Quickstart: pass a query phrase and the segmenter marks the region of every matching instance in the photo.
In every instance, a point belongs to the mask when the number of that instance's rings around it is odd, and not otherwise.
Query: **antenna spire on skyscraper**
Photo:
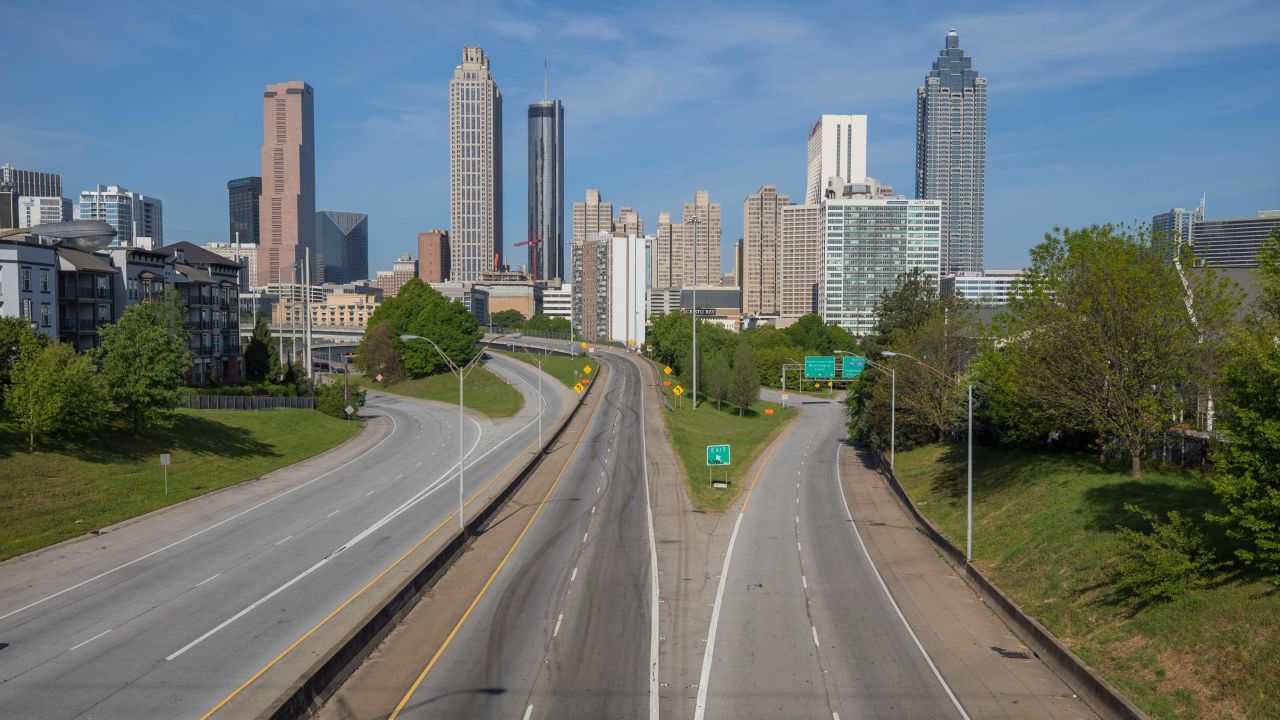
[[[544,95],[543,99],[545,102],[548,98],[548,78],[547,61],[544,57]]]

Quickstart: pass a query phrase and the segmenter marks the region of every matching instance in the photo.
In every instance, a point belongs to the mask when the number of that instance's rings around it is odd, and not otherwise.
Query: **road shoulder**
[[[971,718],[1048,718],[1056,720],[1097,717],[1093,711],[1006,627],[944,560],[911,519],[875,468],[868,451],[844,444],[840,451],[840,476],[852,516],[872,560],[912,629]]]

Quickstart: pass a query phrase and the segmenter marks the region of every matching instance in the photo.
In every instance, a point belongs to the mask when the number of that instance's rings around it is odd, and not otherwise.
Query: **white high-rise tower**
[[[867,115],[822,115],[810,130],[808,141],[808,165],[806,195],[806,204],[820,203],[829,178],[840,177],[851,183],[861,183],[867,175]]]
[[[455,281],[476,281],[482,272],[493,270],[501,261],[503,237],[502,220],[502,98],[496,82],[489,71],[489,60],[481,47],[464,47],[462,63],[456,67],[450,85],[450,143],[451,219],[450,237],[451,279]]]

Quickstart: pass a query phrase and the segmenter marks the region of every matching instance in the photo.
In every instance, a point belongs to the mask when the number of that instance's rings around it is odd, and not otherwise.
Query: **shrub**
[[[1117,525],[1116,551],[1119,557],[1113,569],[1113,582],[1117,594],[1135,600],[1141,605],[1175,599],[1194,589],[1202,587],[1219,566],[1203,534],[1192,521],[1176,511],[1169,511],[1166,522],[1132,504],[1126,504],[1125,509],[1140,516],[1152,526],[1148,533]]]

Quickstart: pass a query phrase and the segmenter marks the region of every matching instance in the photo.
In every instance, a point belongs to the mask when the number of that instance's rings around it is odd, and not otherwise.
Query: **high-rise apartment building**
[[[238,242],[242,245],[257,245],[260,237],[260,198],[262,191],[262,178],[257,176],[249,176],[228,181],[229,232],[228,239],[233,243]]]
[[[820,203],[828,178],[837,176],[853,182],[860,182],[866,177],[867,115],[822,115],[811,128],[808,139],[808,155],[806,197],[806,204]]]
[[[1195,223],[1204,220],[1203,206],[1189,210],[1182,208],[1174,208],[1166,212],[1153,216],[1152,225],[1153,241],[1158,244],[1166,244],[1172,247],[1182,244],[1190,244],[1192,240],[1192,232]]]
[[[708,190],[698,190],[694,202],[683,204],[683,223],[673,226],[673,240],[684,248],[684,286],[709,286],[718,285],[721,269],[721,246],[722,228],[721,205],[710,201]]]
[[[987,81],[971,68],[971,59],[959,48],[957,31],[948,30],[945,43],[917,95],[916,198],[940,201],[943,209],[942,226],[942,272],[947,273],[980,273],[983,263],[985,155],[986,143]]]
[[[368,258],[368,215],[363,213],[323,210],[315,214],[317,246],[312,272],[313,282],[344,284],[369,277]]]
[[[1274,229],[1280,226],[1280,210],[1267,210],[1258,212],[1255,216],[1226,219],[1202,219],[1195,222],[1191,231],[1192,248],[1197,263],[1213,267],[1257,267],[1259,251]]]
[[[294,282],[294,265],[302,260],[307,249],[315,253],[315,168],[313,88],[302,80],[267,85],[263,98],[264,136],[261,152],[262,174],[257,272],[259,284]],[[312,281],[323,281],[323,275],[316,272],[313,264]]]
[[[15,227],[30,228],[40,224],[62,222],[71,220],[73,214],[71,201],[61,197],[20,196],[18,200],[18,218]]]
[[[563,171],[563,107],[560,101],[543,99],[528,106],[528,271],[534,281],[564,277],[564,244],[563,221],[564,216]]]
[[[448,231],[438,229],[418,234],[418,241],[419,263],[418,277],[425,283],[439,283],[449,280],[450,264],[450,240]]]
[[[229,242],[214,242],[204,244],[203,249],[223,257],[240,265],[240,293],[245,294],[252,292],[257,276],[257,245]]]
[[[735,269],[741,273],[742,311],[744,315],[779,315],[781,311],[781,274],[782,208],[789,204],[789,197],[778,193],[775,185],[765,185],[745,199],[743,210],[743,237],[740,243],[742,257],[735,260]]]
[[[820,203],[799,205],[785,205],[780,208],[781,222],[781,246],[779,263],[781,280],[781,316],[791,318],[819,312],[819,290],[822,279],[822,269],[824,244],[823,207]]]
[[[450,99],[451,265],[450,278],[456,282],[471,282],[477,280],[482,272],[493,270],[500,264],[503,239],[502,214],[502,96],[489,70],[489,60],[482,48],[463,46],[462,63],[456,67],[450,85]]]
[[[571,242],[572,296],[572,322],[576,336],[585,340],[616,341],[632,347],[643,345],[649,305],[649,289],[645,279],[647,273],[646,248],[650,238],[616,235],[603,231]]]
[[[674,226],[670,219],[670,212],[659,212],[657,231],[654,242],[651,274],[653,287],[666,290],[682,287],[684,274],[683,251],[676,245]]]
[[[573,203],[573,216],[572,239],[576,241],[585,239],[600,233],[613,234],[613,203],[602,201],[600,190],[593,188],[587,188],[584,201]]]
[[[80,193],[76,215],[79,220],[102,220],[111,225],[117,233],[112,243],[118,246],[132,247],[137,245],[137,238],[144,237],[151,238],[151,247],[158,248],[163,245],[163,212],[162,203],[159,199],[132,192],[122,187],[98,184],[93,190],[85,190]]]
[[[621,207],[618,216],[614,221],[614,232],[619,235],[635,235],[639,237],[644,236],[644,225],[643,220],[635,210],[629,207]]]
[[[576,337],[586,341],[593,341],[606,338],[610,319],[608,302],[609,286],[608,272],[610,255],[610,232],[597,232],[582,238],[577,238],[575,225],[575,236],[571,243],[573,315],[572,319],[573,329]]]
[[[62,197],[62,183],[60,174],[18,169],[8,164],[0,165],[0,190],[12,191],[21,197]]]
[[[822,314],[824,322],[837,324],[855,334],[871,332],[877,320],[876,308],[883,292],[894,287],[899,275],[914,268],[922,268],[936,283],[940,272],[942,202],[937,200],[910,200],[900,196],[884,196],[875,178],[866,178],[864,182],[845,186],[845,191],[825,201]]]

